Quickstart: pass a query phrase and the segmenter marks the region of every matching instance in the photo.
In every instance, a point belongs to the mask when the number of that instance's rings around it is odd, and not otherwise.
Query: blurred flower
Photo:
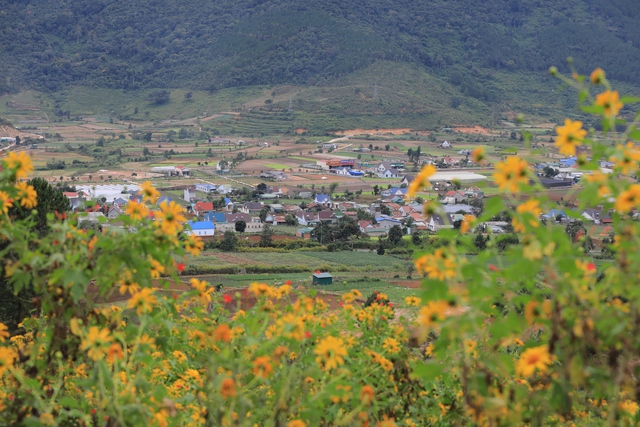
[[[425,306],[421,308],[418,320],[421,324],[427,327],[432,326],[434,323],[445,319],[446,317],[445,313],[449,306],[448,301],[440,300],[435,301],[431,301]]]
[[[484,147],[477,147],[473,150],[472,154],[472,158],[474,163],[480,164],[484,162],[486,157],[486,153]]]
[[[564,126],[560,126],[556,130],[557,135],[555,145],[559,148],[559,152],[564,155],[571,156],[575,155],[576,150],[576,146],[580,145],[587,134],[586,130],[582,129],[583,123],[580,121],[572,121],[569,119],[565,119]]]
[[[199,256],[204,247],[204,243],[199,237],[195,236],[188,236],[185,242],[185,250],[191,254],[195,256]]]
[[[624,213],[628,212],[632,209],[640,204],[640,184],[633,184],[626,190],[620,193],[615,202],[615,209],[620,213]]]
[[[348,354],[342,338],[337,338],[332,336],[328,336],[319,342],[314,352],[317,356],[316,361],[323,369],[327,370],[336,368],[344,363],[344,357]]]
[[[422,169],[418,175],[410,183],[406,193],[406,198],[409,199],[413,198],[417,192],[427,185],[429,185],[428,179],[436,173],[437,169],[432,165],[425,165]]]
[[[259,356],[252,362],[253,366],[253,372],[256,377],[263,378],[268,378],[271,374],[273,372],[273,368],[270,362],[270,358],[267,356]]]
[[[222,380],[220,392],[223,399],[227,399],[232,397],[236,397],[236,390],[235,383],[234,379],[230,378],[225,378]]]
[[[432,254],[425,255],[415,260],[414,264],[418,272],[426,274],[432,279],[445,280],[453,278],[456,276],[456,263],[454,257],[450,255],[441,248],[439,248]]]
[[[524,184],[528,183],[528,163],[516,156],[509,156],[505,162],[499,162],[496,166],[496,172],[493,176],[496,183],[501,191],[506,190],[513,193],[518,193],[520,184]]]
[[[0,200],[1,206],[0,206],[2,210],[5,214],[8,213],[9,207],[10,209],[13,205],[13,200],[9,195],[9,194],[3,191],[0,191]]]
[[[182,230],[183,224],[186,220],[185,216],[183,215],[184,209],[179,205],[172,201],[168,203],[164,200],[159,206],[161,211],[156,213],[156,217],[160,220],[159,227],[166,235],[173,235]]]
[[[418,306],[421,304],[421,300],[419,297],[413,296],[408,296],[410,297],[405,297],[405,303],[409,306]]]
[[[395,354],[400,352],[400,346],[399,342],[395,339],[390,337],[384,339],[382,347],[386,350],[391,354]]]
[[[4,159],[4,163],[7,169],[15,170],[15,179],[27,178],[29,172],[33,172],[34,168],[32,164],[30,156],[23,151],[18,152],[10,152]]]
[[[598,67],[594,70],[592,72],[590,76],[590,81],[595,85],[597,85],[602,84],[606,77],[605,71]]]
[[[102,359],[107,353],[112,340],[109,330],[105,328],[100,329],[96,326],[91,326],[86,336],[82,341],[80,348],[84,351],[88,351],[88,356],[95,361]]]
[[[619,101],[619,95],[618,91],[612,91],[608,90],[598,95],[597,94],[595,104],[599,106],[604,107],[606,117],[617,116],[617,115],[624,105],[623,103]]]
[[[136,308],[137,314],[140,315],[144,312],[152,311],[153,305],[157,304],[157,298],[153,294],[153,289],[145,288],[140,291],[135,293],[134,293],[128,301],[127,308]]]
[[[34,188],[34,187],[24,182],[20,182],[15,185],[18,192],[17,198],[20,200],[20,205],[28,209],[34,209],[37,205],[37,193]]]
[[[532,376],[536,371],[543,373],[547,371],[550,364],[552,364],[552,355],[549,354],[547,345],[530,348],[524,351],[521,355],[516,365],[516,372],[518,375],[526,378]]]
[[[375,398],[375,392],[373,387],[369,385],[364,385],[361,389],[361,391],[360,398],[363,404],[367,405],[371,403]]]
[[[138,221],[145,219],[149,215],[149,211],[144,204],[138,202],[132,199],[127,206],[125,213],[133,220]]]
[[[159,191],[154,188],[150,181],[147,181],[142,184],[141,189],[143,196],[143,200],[151,203],[154,204],[160,196],[160,195]]]

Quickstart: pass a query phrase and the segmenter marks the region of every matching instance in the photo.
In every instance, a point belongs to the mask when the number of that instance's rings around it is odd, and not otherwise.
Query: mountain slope
[[[24,88],[57,89],[72,84],[87,84],[102,87],[133,89],[143,87],[187,87],[203,89],[262,84],[292,83],[310,85],[344,76],[381,59],[416,64],[438,74],[450,76],[453,84],[466,85],[464,91],[479,99],[493,101],[496,94],[475,81],[483,69],[541,72],[553,64],[561,65],[567,56],[573,56],[581,69],[589,70],[597,65],[605,66],[613,78],[630,82],[640,81],[640,4],[635,0],[569,0],[562,2],[551,0],[371,0],[363,4],[341,0],[317,0],[306,6],[295,0],[191,0],[187,3],[168,0],[143,0],[132,2],[112,0],[9,0],[1,13],[10,24],[0,29],[0,48],[4,62],[0,91]]]

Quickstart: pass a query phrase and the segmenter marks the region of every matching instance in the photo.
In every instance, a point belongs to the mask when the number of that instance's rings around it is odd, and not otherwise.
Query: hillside
[[[290,96],[296,111],[302,114],[291,126],[305,126],[305,114],[324,115],[337,122],[320,126],[324,129],[340,126],[345,116],[350,117],[348,124],[367,126],[368,117],[406,124],[456,121],[468,123],[487,120],[498,111],[522,110],[549,118],[556,114],[545,99],[528,96],[520,89],[529,88],[537,93],[549,94],[555,86],[544,74],[550,65],[563,66],[568,55],[574,57],[576,66],[582,73],[602,65],[612,79],[633,85],[640,81],[640,4],[634,0],[568,0],[562,3],[551,0],[456,0],[374,0],[364,3],[333,0],[321,0],[305,5],[293,0],[195,0],[181,3],[165,0],[126,2],[110,0],[8,1],[1,10],[5,21],[12,24],[0,27],[0,53],[4,61],[0,73],[0,94],[33,89],[53,95],[53,111],[65,108],[65,102],[91,104],[83,111],[100,109],[100,100],[69,99],[67,92],[72,88],[125,90],[128,94],[145,93],[143,109],[156,110],[165,102],[156,102],[148,90],[160,88],[207,92],[213,97],[210,103],[217,103],[216,94],[225,89],[256,87],[260,95],[247,100],[273,102],[275,106],[288,108]],[[117,111],[120,116],[130,113]]]

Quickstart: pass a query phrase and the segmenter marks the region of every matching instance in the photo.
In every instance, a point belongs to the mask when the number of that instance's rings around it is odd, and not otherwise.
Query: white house
[[[215,229],[215,225],[210,221],[198,221],[200,222],[189,221],[188,223],[190,230],[185,230],[185,234],[189,235],[193,235],[201,237],[209,237],[214,236]]]
[[[201,183],[202,184],[197,184],[195,185],[196,191],[205,192],[205,193],[209,193],[216,190],[216,188],[215,186],[211,184]]]
[[[391,168],[387,169],[383,172],[376,174],[380,178],[397,178],[400,176],[400,172],[396,169],[394,168]]]
[[[451,148],[451,144],[447,141],[446,140],[439,146],[444,149],[448,149]]]

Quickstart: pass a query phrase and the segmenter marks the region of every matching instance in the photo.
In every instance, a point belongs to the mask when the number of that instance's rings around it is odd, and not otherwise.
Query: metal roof
[[[316,273],[312,275],[317,278],[332,278],[332,275],[328,273]]]

